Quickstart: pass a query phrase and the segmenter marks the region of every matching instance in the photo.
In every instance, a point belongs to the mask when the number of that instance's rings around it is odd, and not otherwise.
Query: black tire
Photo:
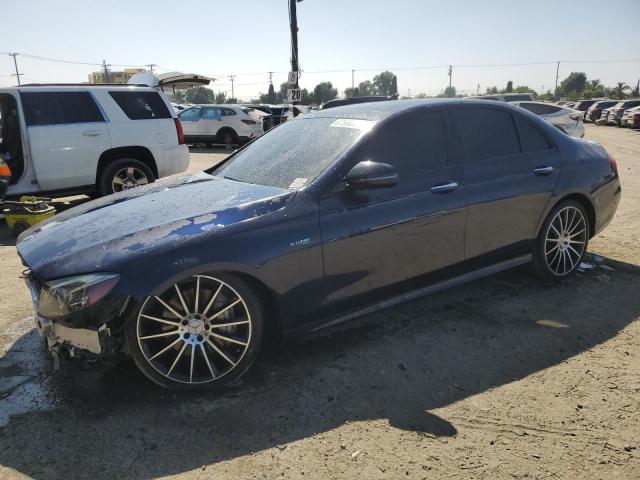
[[[235,294],[241,299],[240,310],[246,313],[250,324],[233,327],[214,328],[206,326],[191,337],[182,333],[178,333],[178,338],[159,332],[166,337],[159,339],[145,339],[149,332],[143,332],[142,328],[154,323],[144,316],[149,311],[145,306],[158,301],[156,296],[148,297],[127,321],[125,332],[128,348],[137,367],[148,379],[165,388],[176,390],[195,390],[220,388],[230,384],[246,373],[256,360],[263,342],[265,327],[265,311],[261,297],[252,285],[235,275],[220,273],[208,273],[189,277],[169,287],[159,296],[171,305],[171,297],[177,284],[184,295],[185,305],[196,311],[204,310],[202,304],[207,302],[206,295],[202,295],[199,308],[194,308],[195,292],[188,290],[189,282],[196,282],[196,288],[201,286],[202,279],[219,282],[223,286],[217,294],[230,298]],[[238,340],[247,338],[238,336],[224,328],[244,329],[250,333],[244,346],[240,347],[230,343],[213,338],[214,331]],[[230,359],[234,359],[233,349],[243,352],[237,356],[237,363],[231,367],[220,355],[218,349],[214,350],[207,346],[207,342],[217,345]],[[201,345],[192,346],[183,358],[180,349],[185,350],[190,341],[194,343],[200,341]],[[184,327],[160,326],[168,331],[177,328],[188,329],[194,319]],[[186,371],[190,364],[190,377],[197,371],[199,378],[186,378]],[[174,308],[184,310],[180,303],[174,302]],[[145,342],[163,342],[159,346],[149,345]],[[167,369],[168,364],[176,365],[175,370]],[[156,360],[152,363],[158,352],[165,350]],[[207,318],[204,311],[200,318]],[[229,320],[218,317],[224,323]],[[220,306],[218,312],[227,308]],[[212,294],[208,302],[217,295]],[[213,326],[214,320],[208,320]],[[229,370],[224,371],[225,364]],[[219,374],[216,379],[214,372]],[[233,312],[233,307],[227,311]]]
[[[25,231],[30,228],[30,226],[27,222],[21,221],[16,221],[12,229],[13,233],[16,237],[18,236]]]
[[[574,200],[566,200],[555,206],[548,215],[544,222],[536,239],[533,251],[532,268],[536,275],[544,280],[561,281],[574,273],[582,261],[587,250],[590,233],[590,223],[588,215],[582,204]],[[567,224],[566,230],[561,231],[560,224]],[[558,221],[558,216],[561,211],[563,216]],[[566,221],[564,216],[565,212],[568,216]],[[566,232],[572,232],[567,237]]]
[[[139,172],[147,180],[142,183],[142,177],[137,177],[141,185],[154,182],[156,178],[151,169],[145,164],[139,160],[131,158],[122,158],[110,162],[103,170],[98,180],[98,188],[101,195],[108,195],[129,188],[133,188],[128,184],[119,190],[114,188],[114,183],[115,177],[119,175],[121,171],[131,168],[135,173]]]
[[[234,147],[233,146],[238,144],[238,137],[235,131],[227,128],[218,134],[218,142],[224,144],[228,150]]]

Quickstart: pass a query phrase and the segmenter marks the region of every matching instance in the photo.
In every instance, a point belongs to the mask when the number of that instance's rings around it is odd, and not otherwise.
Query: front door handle
[[[545,176],[551,174],[554,170],[552,166],[546,166],[542,167],[538,167],[533,170],[534,174],[538,175],[539,176]]]
[[[99,131],[85,131],[84,133],[83,131],[83,136],[90,137],[95,137],[103,134]]]
[[[431,187],[430,186],[430,191],[434,193],[446,193],[454,191],[458,186],[458,182],[447,182],[449,183],[438,184]]]

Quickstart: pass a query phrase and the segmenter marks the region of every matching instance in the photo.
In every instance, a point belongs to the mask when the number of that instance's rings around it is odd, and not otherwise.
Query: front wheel
[[[561,280],[571,275],[579,267],[587,248],[590,233],[588,217],[584,208],[579,202],[571,200],[559,204],[550,212],[541,229],[534,248],[532,266],[535,273],[542,278],[554,280]]]
[[[173,285],[159,295],[147,297],[135,317],[129,320],[127,328],[127,338],[132,356],[138,368],[150,379],[161,386],[172,389],[191,389],[217,387],[227,384],[243,375],[251,366],[257,357],[263,336],[264,314],[259,296],[247,282],[233,275],[223,274],[202,275],[192,276]]]

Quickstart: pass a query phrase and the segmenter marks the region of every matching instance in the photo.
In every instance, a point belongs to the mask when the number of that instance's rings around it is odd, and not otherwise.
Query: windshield
[[[243,182],[294,190],[302,188],[317,177],[362,135],[372,127],[373,121],[327,118],[310,118],[306,117],[288,121],[260,137],[240,152],[226,164],[216,171],[215,175]]]

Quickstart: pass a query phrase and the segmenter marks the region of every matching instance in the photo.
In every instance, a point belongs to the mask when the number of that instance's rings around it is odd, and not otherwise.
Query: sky
[[[352,69],[355,85],[388,68],[397,75],[400,95],[439,94],[448,84],[448,65],[453,65],[452,83],[459,92],[471,94],[495,85],[503,89],[508,80],[540,91],[554,88],[558,60],[560,81],[572,71],[582,71],[610,86],[621,80],[634,87],[640,76],[640,0],[582,0],[578,2],[551,0],[526,1],[472,0],[304,0],[298,3],[300,86],[311,90],[320,81],[330,81],[342,92],[352,84]],[[191,0],[187,1],[141,0],[80,1],[76,0],[0,0],[3,22],[0,37],[0,86],[16,84],[12,58],[5,52],[16,52],[23,82],[83,82],[98,66],[45,61],[24,56],[28,55],[91,63],[106,61],[117,71],[120,64],[135,65],[156,64],[159,72],[174,70],[214,76],[213,90],[231,93],[230,75],[235,75],[235,96],[245,101],[268,89],[270,70],[277,90],[290,68],[290,42],[287,0]],[[503,66],[495,65],[531,63],[535,65]]]

